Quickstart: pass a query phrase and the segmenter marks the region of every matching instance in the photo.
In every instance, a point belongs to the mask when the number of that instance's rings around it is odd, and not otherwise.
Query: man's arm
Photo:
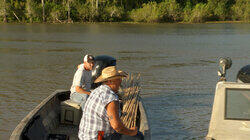
[[[85,90],[80,86],[81,84],[81,80],[83,77],[82,78],[83,74],[83,64],[79,64],[81,65],[78,65],[78,68],[76,72],[73,80],[73,84],[77,86],[75,86],[75,90],[78,94],[79,93],[90,95],[90,92],[89,92]]]
[[[81,87],[80,86],[76,86],[75,89],[77,93],[81,93],[85,94],[90,95],[90,92],[86,91]]]
[[[117,132],[121,134],[127,135],[134,136],[137,134],[137,127],[134,127],[129,129],[124,126],[119,117],[119,106],[118,101],[113,101],[111,102],[106,106],[107,114],[109,118],[109,121],[113,129]]]

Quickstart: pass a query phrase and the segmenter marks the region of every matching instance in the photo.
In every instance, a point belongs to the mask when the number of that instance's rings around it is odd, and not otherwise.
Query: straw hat
[[[124,72],[122,71],[117,71],[115,66],[110,66],[105,68],[102,70],[102,74],[93,82],[96,83],[103,82],[109,80],[110,80],[118,78],[125,77],[128,75]]]

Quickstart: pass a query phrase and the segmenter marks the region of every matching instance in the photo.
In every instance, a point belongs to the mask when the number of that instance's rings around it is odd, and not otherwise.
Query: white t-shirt
[[[85,70],[84,65],[85,64],[81,64],[77,70],[74,76],[71,88],[70,90],[72,94],[73,93],[76,92],[75,87],[78,86],[82,87],[84,90],[89,91],[90,91],[91,87],[91,81],[92,75],[91,71],[89,71]]]

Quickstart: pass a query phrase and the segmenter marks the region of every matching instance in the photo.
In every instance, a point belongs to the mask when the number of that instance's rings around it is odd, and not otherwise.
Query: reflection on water
[[[36,52],[42,53],[46,52],[44,53],[49,52],[77,52],[81,51],[81,49],[73,48],[56,49],[44,49],[32,50],[28,49],[12,48],[0,48],[0,53],[6,53],[4,54],[13,53],[18,53],[31,54],[31,55],[35,53]]]
[[[118,51],[118,53],[124,54],[128,53],[126,54],[138,54],[145,53],[147,52],[139,51]]]
[[[192,66],[204,66],[208,65],[212,63],[217,63],[213,61],[208,61],[200,60],[200,62],[185,63],[180,63],[166,64],[153,65],[152,67],[157,68],[164,68],[177,67]]]
[[[86,24],[64,25],[46,25],[40,24],[26,25],[4,24],[0,26],[0,75],[1,79],[0,86],[0,138],[7,139],[20,120],[31,110],[45,98],[57,89],[69,89],[77,66],[82,60],[83,54],[89,53],[95,55],[110,55],[117,58],[117,63],[119,68],[129,72],[141,73],[142,79],[142,94],[148,115],[152,134],[152,139],[200,139],[206,136],[213,100],[213,94],[217,78],[217,60],[222,56],[228,56],[232,58],[233,62],[233,66],[228,72],[229,75],[228,80],[234,81],[238,70],[244,65],[249,64],[250,56],[249,41],[250,35],[249,24],[147,24],[143,25],[117,24]]]
[[[63,43],[76,44],[74,43],[78,44],[85,43],[87,42],[82,42],[78,41],[80,42],[74,41],[60,41],[46,40],[31,40],[17,39],[8,39],[0,38],[0,41],[7,42],[36,42],[51,43]]]

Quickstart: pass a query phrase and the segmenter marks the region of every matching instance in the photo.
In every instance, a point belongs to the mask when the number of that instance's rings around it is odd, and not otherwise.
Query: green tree
[[[124,8],[120,6],[116,6],[115,3],[106,3],[105,6],[102,6],[99,11],[100,15],[100,17],[99,17],[101,21],[107,21],[111,22],[116,21],[121,21],[124,16],[125,12],[124,13]]]
[[[229,19],[230,15],[230,8],[234,2],[234,0],[208,0],[208,9],[210,10],[209,12],[210,20],[224,20]]]
[[[150,2],[146,4],[143,4],[142,8],[137,9],[133,10],[130,12],[130,16],[129,16],[133,21],[140,22],[160,22],[160,11],[156,2]]]
[[[0,0],[0,20],[4,22],[22,21],[23,22],[32,22],[36,21],[43,22],[67,22],[80,21],[84,22],[89,21],[108,21],[110,22],[115,21],[130,20],[138,22],[176,22],[180,21],[189,22],[202,22],[214,20],[242,20],[249,21],[250,17],[249,4],[250,0]]]
[[[68,22],[72,22],[70,13],[71,9],[71,4],[73,0],[67,0],[67,12],[68,16],[67,14],[68,20]]]
[[[36,2],[35,4],[34,0],[27,0],[25,5],[26,13],[26,17],[30,20],[31,24],[33,21],[33,17],[34,19],[37,15],[36,9],[37,7]]]
[[[202,3],[206,4],[208,0],[176,0],[177,4],[178,2],[179,4],[182,8],[185,8],[187,5],[188,4],[193,8],[197,5],[195,4]]]
[[[192,8],[193,10],[192,5],[190,0],[188,0],[185,5],[184,9],[183,10],[183,14],[182,18],[183,16],[183,21],[186,22],[191,22]]]
[[[180,5],[175,1],[177,0],[166,0],[158,4],[159,6],[160,13],[161,17],[161,21],[170,21],[168,22],[180,21],[181,19],[181,10]]]
[[[208,9],[207,5],[202,3],[198,3],[192,11],[192,13],[189,21],[191,22],[198,23],[205,22],[207,19],[208,13]]]
[[[16,21],[20,22],[25,21],[25,6],[26,0],[10,0],[9,3],[10,6],[9,7],[7,10],[8,16],[8,20],[12,21]]]
[[[3,17],[3,22],[7,22],[7,8],[8,8],[6,0],[2,0],[1,2],[0,0],[0,16]]]
[[[233,5],[231,9],[232,11],[232,19],[235,20],[242,20],[249,21],[250,19],[250,1],[248,0],[237,0],[235,4],[236,5]]]
[[[135,10],[132,10],[130,14],[130,18],[134,21],[141,22],[171,22],[180,21],[181,19],[181,9],[179,5],[176,1],[177,0],[166,0],[160,3],[152,2],[146,3],[148,4],[143,4],[143,7]]]
[[[49,21],[56,22],[64,22],[62,21],[67,19],[67,9],[66,4],[62,3],[57,4],[56,2],[46,2],[45,4],[46,16]]]

